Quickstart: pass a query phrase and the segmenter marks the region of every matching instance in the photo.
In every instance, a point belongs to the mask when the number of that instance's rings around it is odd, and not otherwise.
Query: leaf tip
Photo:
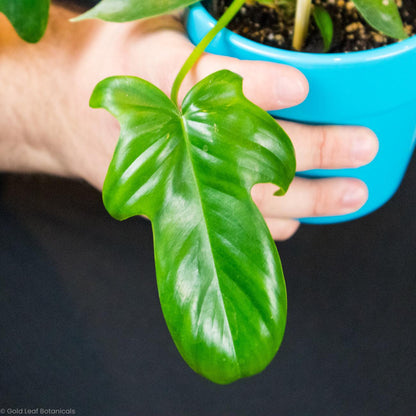
[[[94,88],[89,101],[89,106],[94,109],[99,108],[100,108],[99,90],[98,85]]]
[[[77,16],[70,19],[68,20],[72,23],[76,23],[81,21],[91,19],[95,17],[91,16],[90,15],[89,11],[88,11],[82,14]]]
[[[97,6],[91,8],[90,9],[83,13],[68,20],[71,22],[78,22],[91,19],[99,19],[98,14],[96,10]]]
[[[103,99],[105,96],[106,90],[108,86],[112,79],[117,77],[109,77],[100,81],[94,88],[89,101],[89,106],[94,109],[103,107]]]
[[[284,188],[280,188],[276,191],[275,191],[273,195],[276,196],[281,196],[285,195],[286,191],[287,193],[287,187],[286,189]]]

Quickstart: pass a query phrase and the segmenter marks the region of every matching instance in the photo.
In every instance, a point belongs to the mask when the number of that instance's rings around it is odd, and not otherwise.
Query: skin
[[[6,172],[44,173],[82,179],[101,190],[105,176],[119,133],[119,126],[113,117],[103,110],[89,109],[88,102],[94,86],[105,77],[115,75],[134,75],[152,82],[169,95],[175,76],[192,49],[181,22],[177,16],[165,16],[138,22],[118,24],[95,21],[73,23],[67,22],[75,13],[57,5],[52,5],[47,33],[37,45],[27,44],[20,40],[4,16],[0,16],[0,77],[3,81],[0,97],[0,170]],[[314,216],[346,214],[358,209],[367,201],[368,193],[366,185],[357,180],[344,178],[312,180],[296,177],[287,194],[278,198],[273,196],[275,189],[271,184],[256,185],[252,192],[253,198],[266,219],[274,239],[283,240],[292,236],[300,226],[297,218]],[[244,94],[253,102],[266,110],[274,110],[295,105],[303,101],[308,94],[308,83],[304,76],[294,68],[267,62],[242,61],[233,58],[204,54],[185,80],[180,91],[180,98],[200,79],[219,69],[229,69],[244,77]],[[309,126],[282,121],[281,124],[293,141],[297,157],[297,171],[321,168],[345,168],[362,166],[370,162],[378,151],[378,142],[373,132],[363,127]]]

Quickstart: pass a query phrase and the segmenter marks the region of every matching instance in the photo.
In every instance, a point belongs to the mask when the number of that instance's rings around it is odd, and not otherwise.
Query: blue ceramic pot
[[[241,59],[271,61],[291,65],[303,72],[309,82],[310,91],[306,100],[301,104],[291,108],[270,113],[279,118],[313,124],[365,125],[377,134],[380,145],[378,155],[369,165],[353,169],[331,170],[315,170],[301,173],[305,176],[316,177],[331,177],[338,176],[358,178],[365,182],[369,190],[369,199],[361,209],[354,213],[340,216],[312,218],[303,219],[303,222],[322,224],[351,220],[367,214],[380,207],[391,198],[399,186],[404,175],[415,145],[416,133],[416,36],[391,45],[367,51],[346,53],[326,54],[301,53],[279,49],[259,44],[225,29],[217,35],[208,48],[208,52],[235,57]],[[201,4],[197,4],[190,8],[187,20],[187,28],[191,41],[196,44],[214,25],[216,21]]]

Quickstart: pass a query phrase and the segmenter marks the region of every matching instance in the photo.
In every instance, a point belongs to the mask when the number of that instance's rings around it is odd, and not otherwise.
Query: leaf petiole
[[[245,0],[234,0],[212,29],[209,31],[194,49],[178,73],[173,84],[171,92],[171,99],[179,108],[178,101],[178,95],[180,87],[185,77],[195,64],[210,43],[221,30],[228,25],[228,24],[241,8],[245,2]]]

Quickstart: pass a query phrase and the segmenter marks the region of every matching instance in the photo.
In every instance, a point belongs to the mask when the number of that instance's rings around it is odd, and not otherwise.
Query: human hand
[[[32,157],[23,161],[29,169],[63,175],[83,178],[100,190],[117,141],[119,130],[117,122],[105,110],[93,110],[88,107],[89,98],[94,87],[103,78],[113,75],[135,75],[150,81],[169,94],[174,78],[193,47],[187,38],[180,20],[171,15],[133,23],[115,24],[96,21],[89,21],[73,24],[67,22],[69,12],[52,7],[50,28],[43,41],[43,47],[49,54],[42,55],[43,60],[49,60],[54,69],[54,80],[62,81],[53,83],[50,76],[44,80],[37,103],[39,114],[43,107],[52,114],[45,121],[46,129],[36,132],[43,142],[37,145],[37,159]],[[300,222],[292,218],[320,215],[337,215],[355,211],[367,200],[367,191],[365,185],[357,180],[343,178],[315,180],[296,178],[285,197],[273,197],[275,188],[268,184],[260,184],[253,188],[253,197],[265,217],[274,239],[286,239],[294,234]],[[231,58],[205,54],[186,78],[180,93],[182,97],[191,86],[209,74],[221,69],[229,69],[241,75],[244,79],[243,85],[246,96],[253,102],[266,110],[274,110],[298,104],[306,97],[308,89],[307,82],[301,73],[291,67],[265,62],[242,61]],[[286,122],[281,122],[295,145],[298,170],[317,168],[341,168],[355,167],[369,162],[376,154],[378,145],[374,134],[364,128],[346,127],[314,127]]]
[[[270,184],[261,184],[254,187],[252,195],[264,216],[275,239],[286,239],[293,235],[299,226],[299,221],[293,218],[328,215],[340,215],[355,211],[363,205],[367,199],[367,187],[359,180],[343,178],[314,180],[296,177],[286,195],[278,198],[272,195],[277,188]],[[374,134],[367,129],[358,127],[309,126],[282,121],[280,123],[292,139],[296,150],[298,171],[310,169],[341,168],[351,168],[363,165],[371,161],[377,152],[379,145]],[[205,54],[188,77],[182,90],[182,96],[195,83],[214,71],[226,68],[242,75],[244,79],[244,90],[247,97],[258,105],[267,110],[283,108],[300,103],[306,97],[308,89],[307,81],[299,72],[290,67],[264,62],[241,61],[236,59]],[[138,75],[156,84],[168,94],[176,73],[193,48],[183,33],[183,29],[177,20],[168,17],[147,22],[139,29],[136,23],[132,33],[141,34],[130,46],[125,63],[126,72]],[[136,57],[143,56],[139,64],[134,61]]]

